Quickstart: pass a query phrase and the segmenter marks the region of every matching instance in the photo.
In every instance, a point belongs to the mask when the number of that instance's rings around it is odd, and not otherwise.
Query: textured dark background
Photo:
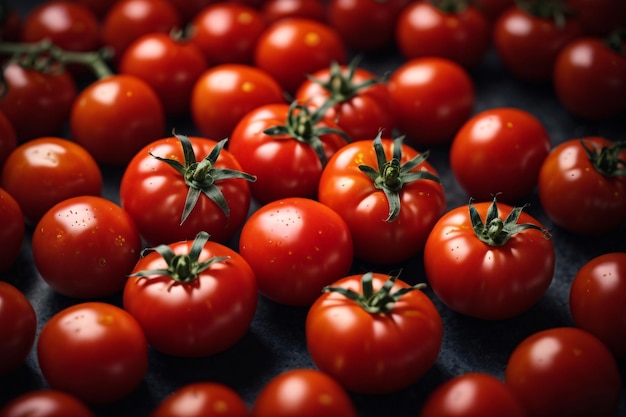
[[[626,251],[626,224],[610,235],[589,238],[576,236],[553,225],[542,210],[534,192],[527,200],[531,204],[527,211],[551,230],[556,249],[557,263],[553,282],[546,294],[533,308],[516,318],[494,322],[477,320],[454,313],[441,304],[430,291],[426,289],[440,312],[444,323],[444,340],[440,355],[436,363],[424,377],[407,389],[390,395],[376,396],[352,395],[361,417],[377,416],[398,417],[416,416],[427,395],[442,382],[454,376],[471,371],[484,371],[501,378],[511,351],[522,339],[537,331],[552,327],[572,325],[568,307],[569,287],[574,275],[583,264],[594,257],[612,251]],[[146,416],[163,397],[182,385],[193,381],[215,381],[227,384],[239,392],[250,405],[266,382],[281,372],[293,368],[313,366],[307,352],[304,335],[305,308],[294,308],[278,305],[260,297],[257,314],[247,335],[231,349],[216,356],[198,359],[173,358],[151,351],[149,369],[144,381],[134,393],[120,402],[94,409],[99,416],[136,417]],[[490,51],[482,65],[471,73],[477,89],[475,113],[489,108],[509,106],[527,110],[537,117],[548,130],[553,146],[570,138],[588,135],[601,135],[613,140],[625,140],[626,124],[622,118],[596,123],[590,123],[571,116],[559,104],[550,86],[532,85],[515,80],[503,69],[494,51]],[[52,315],[77,301],[56,294],[44,283],[33,265],[28,235],[16,264],[0,278],[12,283],[25,292],[36,310],[40,329]],[[33,349],[25,365],[10,375],[0,378],[0,406],[21,393],[47,386],[39,370]],[[447,157],[448,146],[431,148],[430,161],[440,174],[450,208],[467,203],[468,198],[455,181],[449,168]],[[401,63],[400,57],[392,53],[366,57],[363,66],[379,74],[392,70]],[[122,172],[117,169],[103,168],[106,179],[103,195],[118,202],[118,185]],[[403,279],[412,284],[425,281],[420,256],[404,264]],[[197,133],[189,119],[183,119],[170,122],[169,127],[186,134]],[[12,4],[23,14],[39,2],[31,0],[13,0]],[[619,416],[626,416],[626,392],[623,388]],[[358,263],[353,266],[356,273],[375,267]],[[121,306],[120,295],[105,300]],[[623,360],[619,365],[626,382],[626,364]],[[236,249],[236,239],[230,243]],[[379,272],[389,272],[389,267]]]

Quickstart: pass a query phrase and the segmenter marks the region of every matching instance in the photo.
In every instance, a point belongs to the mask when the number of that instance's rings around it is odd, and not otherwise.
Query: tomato
[[[366,140],[352,142],[335,153],[324,169],[320,179],[318,200],[336,211],[346,221],[353,239],[355,256],[363,261],[378,264],[393,264],[406,260],[420,252],[432,227],[446,209],[445,195],[434,168],[426,161],[428,153],[420,153],[402,142],[401,138],[394,140],[381,138],[380,133],[374,141]]]
[[[67,199],[57,204],[44,214],[35,228],[32,239],[32,247],[34,262],[42,278],[56,291],[69,297],[80,298],[95,298],[108,296],[120,291],[123,287],[127,277],[137,261],[141,248],[141,240],[135,224],[129,214],[113,202],[98,196],[79,196]]]
[[[242,228],[239,243],[239,252],[251,266],[257,279],[259,290],[264,296],[277,303],[295,306],[308,306],[320,295],[321,288],[345,275],[351,268],[353,257],[353,245],[349,229],[341,217],[328,207],[314,200],[294,197],[274,201],[261,207],[250,216]]]
[[[468,195],[480,201],[484,201],[497,194],[500,201],[515,202],[528,195],[536,187],[541,166],[551,149],[550,137],[546,128],[534,115],[524,110],[513,108],[493,108],[481,112],[471,117],[460,129],[453,140],[449,154],[451,169],[455,178]]]
[[[405,62],[392,71],[387,85],[392,97],[396,113],[397,125],[400,132],[406,135],[409,142],[418,145],[436,145],[450,142],[462,125],[468,120],[472,113],[475,100],[475,89],[473,81],[465,69],[454,62],[443,58],[431,57],[413,59]]]
[[[142,79],[131,75],[119,74],[103,78],[89,85],[80,92],[72,107],[69,121],[72,138],[90,152],[98,163],[124,166],[145,145],[163,136],[165,129],[165,118],[163,106],[154,90]]]
[[[18,203],[12,195],[2,188],[0,188],[0,253],[2,253],[0,260],[0,272],[6,271],[16,260],[20,253],[25,234],[25,222],[23,213]]]
[[[22,292],[10,283],[4,281],[0,281],[0,353],[2,360],[0,363],[0,375],[6,375],[15,370],[24,363],[33,345],[37,328],[37,319],[36,314],[30,302]]]
[[[208,61],[218,64],[235,63],[251,65],[253,60],[253,54],[256,42],[267,25],[259,10],[241,4],[224,2],[217,2],[204,8],[192,19],[190,29],[191,33],[190,41],[200,49]]]
[[[617,228],[626,221],[626,162],[626,142],[613,142],[601,137],[587,137],[580,139],[570,139],[554,147],[542,165],[539,175],[539,196],[542,207],[552,222],[569,231],[584,235],[594,235],[607,233]]]
[[[449,59],[467,68],[476,67],[480,64],[490,44],[491,28],[486,16],[476,7],[463,2],[444,2],[414,1],[404,8],[398,17],[395,32],[395,39],[400,53],[407,60],[424,57],[440,57]]]
[[[16,132],[11,123],[1,110],[0,112],[0,172],[5,163],[6,159],[9,155],[18,145],[18,140]]]
[[[527,417],[526,412],[520,402],[504,382],[489,374],[478,372],[471,372],[456,376],[436,388],[428,397],[420,412],[419,417],[471,417],[475,416],[488,417]]]
[[[430,286],[439,299],[451,309],[462,314],[488,320],[501,320],[516,316],[526,311],[542,297],[551,283],[555,269],[555,250],[550,235],[540,223],[530,215],[522,211],[524,207],[513,207],[503,203],[497,204],[495,197],[492,202],[471,203],[453,209],[444,214],[433,228],[424,246],[424,268]]]
[[[411,286],[393,276],[377,273],[368,274],[347,276],[331,284],[309,309],[305,325],[307,346],[311,357],[319,369],[335,378],[348,390],[357,393],[376,394],[394,392],[413,384],[433,366],[440,352],[443,334],[441,317],[431,300],[421,290],[422,284]]]
[[[82,401],[71,395],[58,390],[48,389],[40,389],[25,393],[7,403],[0,411],[0,417],[22,417],[26,416],[33,417],[95,417],[95,414]]]
[[[493,43],[497,53],[505,68],[516,77],[522,80],[532,82],[551,82],[555,59],[559,51],[570,41],[582,34],[581,24],[576,20],[563,14],[556,3],[545,4],[541,2],[530,2],[524,3],[518,2],[503,12],[494,23],[493,32]],[[522,4],[528,4],[525,9]]]
[[[83,195],[100,195],[103,181],[100,168],[91,155],[81,146],[69,140],[58,137],[41,137],[24,143],[17,147],[7,158],[2,174],[2,185],[16,200],[19,204],[26,221],[32,225],[36,224],[46,211],[56,204],[68,198]]]
[[[327,24],[312,19],[302,18],[290,18],[277,21],[266,28],[258,39],[255,49],[253,59],[254,65],[268,73],[277,80],[284,90],[290,93],[294,93],[301,83],[306,80],[306,75],[327,67],[334,61],[340,64],[345,64],[347,60],[347,52],[345,44],[336,30]]]
[[[626,3],[619,0],[565,0],[567,5],[574,16],[582,25],[583,33],[587,35],[598,36],[604,36],[609,35],[612,31],[617,30],[624,26],[626,19]]]
[[[626,110],[626,56],[620,52],[621,42],[613,45],[599,38],[581,37],[570,42],[560,51],[556,58],[553,75],[554,90],[561,104],[571,113],[584,119],[596,120],[605,119],[623,114]]]
[[[246,219],[250,205],[250,193],[247,181],[253,181],[254,177],[242,172],[239,164],[231,153],[223,149],[226,140],[219,142],[200,137],[188,137],[178,134],[173,137],[162,138],[144,147],[130,162],[124,172],[120,185],[121,205],[135,221],[142,237],[151,245],[155,246],[160,244],[192,239],[201,231],[207,231],[215,242],[224,242],[233,236]]]
[[[569,299],[569,306],[572,317],[576,326],[593,334],[606,344],[617,357],[626,357],[626,306],[623,302],[626,296],[626,252],[613,252],[599,255],[586,262],[578,271],[574,277],[570,288]]]
[[[191,98],[191,113],[195,126],[204,136],[218,140],[229,137],[237,124],[244,115],[259,106],[271,103],[284,103],[285,99],[279,83],[270,74],[256,67],[240,64],[221,64],[213,67],[205,71],[199,78],[193,88]]]
[[[540,331],[529,336],[517,345],[510,356],[505,371],[505,379],[506,383],[523,404],[530,417],[551,417],[556,415],[566,417],[593,415],[599,417],[616,415],[617,406],[622,386],[621,379],[615,360],[608,349],[594,336],[580,329],[563,327]]]
[[[117,0],[71,0],[74,2],[82,5],[88,8],[99,18],[105,16],[109,10]]]
[[[260,8],[262,16],[268,24],[270,24],[284,18],[293,17],[312,19],[317,21],[326,22],[326,5],[318,0],[293,0],[289,1],[279,0],[265,0]]]
[[[151,413],[149,417],[249,417],[249,412],[248,407],[238,393],[231,388],[220,383],[210,382],[197,382],[184,385],[176,390],[163,400]]]
[[[44,325],[40,332],[37,344],[37,357],[40,369],[50,387],[64,391],[90,404],[112,403],[128,396],[142,381],[147,370],[148,362],[148,351],[146,339],[138,323],[129,313],[114,305],[101,302],[85,302],[72,305],[53,315]]]
[[[476,0],[474,3],[479,10],[489,19],[490,24],[494,22],[501,14],[511,6],[515,5],[515,0]]]
[[[198,48],[193,44],[181,38],[177,38],[163,33],[150,33],[140,37],[130,44],[120,58],[119,67],[119,73],[133,75],[140,78],[152,87],[160,100],[166,115],[171,116],[181,116],[189,112],[191,93],[196,82],[208,67],[209,63]]]

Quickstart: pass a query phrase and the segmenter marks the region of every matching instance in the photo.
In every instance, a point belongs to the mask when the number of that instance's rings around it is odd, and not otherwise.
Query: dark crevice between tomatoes
[[[469,5],[469,0],[429,0],[431,4],[444,13],[452,14],[459,13],[465,10]]]
[[[604,38],[604,42],[607,47],[612,50],[616,52],[622,56],[626,57],[626,28],[624,29],[620,28],[612,31]]]
[[[609,146],[602,147],[597,144],[581,139],[581,144],[594,168],[601,174],[608,177],[613,177],[626,176],[626,161],[620,157],[620,153],[626,150],[626,141],[616,142]]]
[[[570,7],[563,1],[557,0],[516,0],[516,5],[522,10],[530,14],[539,18],[553,20],[557,28],[564,28],[567,19],[574,16],[574,14]]]

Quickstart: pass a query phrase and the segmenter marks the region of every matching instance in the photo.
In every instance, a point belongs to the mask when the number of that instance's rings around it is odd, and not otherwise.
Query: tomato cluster
[[[87,416],[143,412],[152,416],[420,415],[425,416],[612,416],[625,410],[623,381],[626,356],[626,140],[626,39],[622,30],[626,8],[619,0],[327,0],[52,0],[1,5],[0,154],[0,415]]]

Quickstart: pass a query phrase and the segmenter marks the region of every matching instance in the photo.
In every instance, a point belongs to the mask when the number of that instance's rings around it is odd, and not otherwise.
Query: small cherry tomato
[[[151,412],[150,417],[250,417],[248,407],[239,394],[231,388],[220,383],[210,382],[197,382],[187,384],[179,388],[162,400],[156,408]]]
[[[6,375],[18,368],[24,363],[33,346],[35,335],[37,328],[37,319],[36,314],[30,302],[20,290],[8,282],[0,281],[0,355],[3,359],[0,362],[0,376]]]
[[[2,169],[8,156],[18,145],[18,140],[16,132],[8,118],[4,114],[1,110],[0,112],[0,173]]]
[[[7,403],[0,411],[0,417],[23,417],[27,416],[32,417],[96,417],[86,404],[74,396],[59,390],[47,389],[41,389],[25,393]]]
[[[0,257],[0,272],[6,271],[15,261],[19,256],[25,236],[25,221],[22,210],[14,197],[1,187],[0,189],[0,253],[2,253],[2,257]]]
[[[307,18],[322,22],[326,22],[326,5],[318,0],[292,0],[288,1],[280,0],[265,0],[261,6],[260,11],[263,17],[268,24],[273,23],[281,19],[290,17]]]

